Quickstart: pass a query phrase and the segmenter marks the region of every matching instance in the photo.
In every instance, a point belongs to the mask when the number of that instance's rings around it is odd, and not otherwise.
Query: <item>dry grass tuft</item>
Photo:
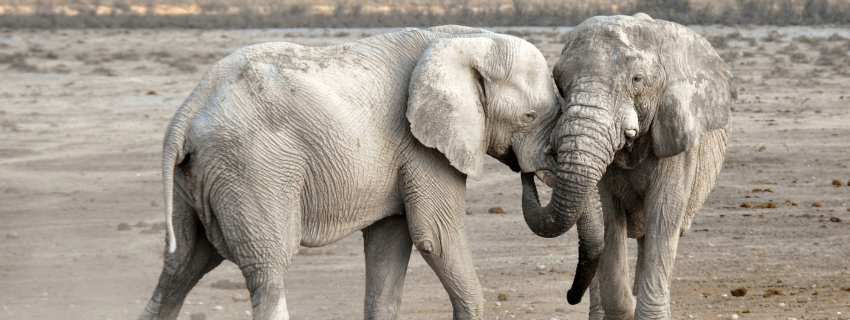
[[[766,42],[780,42],[785,36],[784,34],[780,34],[779,32],[775,30],[770,30],[772,31],[769,31],[767,36],[761,39],[761,41]]]

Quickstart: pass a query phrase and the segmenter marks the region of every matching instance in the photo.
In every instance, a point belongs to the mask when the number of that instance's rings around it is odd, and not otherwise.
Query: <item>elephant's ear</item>
[[[478,71],[494,43],[490,38],[451,38],[434,40],[425,51],[414,70],[409,85],[408,108],[406,114],[412,134],[425,146],[436,149],[444,154],[452,165],[461,172],[476,179],[480,178],[483,165],[483,157],[486,151],[484,106],[486,102],[484,83],[486,75]]]
[[[729,68],[720,58],[708,42],[693,31],[683,26],[665,21],[655,20],[654,25],[659,28],[658,34],[666,38],[662,41],[659,56],[666,75],[666,84],[660,100],[660,104],[652,124],[652,132],[654,152],[660,158],[673,156],[688,150],[698,144],[701,136],[705,133],[726,127],[730,120],[730,106],[737,96],[734,86],[734,79]]]

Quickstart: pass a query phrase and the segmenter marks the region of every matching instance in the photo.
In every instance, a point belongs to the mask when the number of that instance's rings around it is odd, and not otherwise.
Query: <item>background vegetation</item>
[[[720,24],[793,25],[850,24],[850,1],[844,0],[598,0],[583,1],[577,0],[379,0],[372,1],[344,0],[308,1],[304,0],[46,0],[0,0],[0,27],[11,28],[279,28],[350,28],[373,27],[423,27],[446,24],[460,24],[474,26],[573,26],[591,16],[645,12],[653,17],[688,24]]]

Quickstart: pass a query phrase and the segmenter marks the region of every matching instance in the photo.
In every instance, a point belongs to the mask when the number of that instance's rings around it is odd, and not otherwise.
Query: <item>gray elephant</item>
[[[546,207],[540,207],[532,174],[523,173],[523,208],[526,222],[540,236],[557,236],[579,222],[578,232],[582,239],[580,254],[586,257],[575,278],[582,281],[567,293],[570,304],[578,304],[591,278],[591,319],[670,319],[670,281],[679,237],[685,233],[710,191],[722,166],[729,134],[730,106],[736,97],[732,74],[707,41],[688,28],[671,22],[655,20],[644,14],[632,16],[594,17],[577,26],[570,35],[553,72],[559,90],[566,102],[551,139],[558,160],[552,202]],[[634,283],[630,286],[626,238],[637,238],[637,262]],[[604,220],[604,234],[600,232]]]
[[[284,274],[300,245],[314,247],[330,244],[356,231],[363,230],[366,265],[365,319],[395,318],[412,246],[416,246],[450,295],[455,319],[482,318],[483,296],[474,268],[465,223],[464,202],[467,177],[480,178],[485,153],[510,166],[514,171],[535,172],[552,169],[547,136],[557,122],[559,96],[543,55],[531,44],[518,38],[465,27],[445,26],[425,30],[409,29],[332,47],[314,48],[288,43],[266,43],[242,48],[214,65],[172,119],[164,139],[163,168],[168,229],[164,265],[159,282],[140,319],[175,319],[187,294],[200,278],[228,258],[240,267],[250,292],[254,319],[289,319],[284,292]]]

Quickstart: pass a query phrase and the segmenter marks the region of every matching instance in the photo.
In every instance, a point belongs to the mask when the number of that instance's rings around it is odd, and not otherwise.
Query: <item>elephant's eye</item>
[[[531,122],[532,121],[536,118],[537,114],[536,111],[532,111],[525,113],[523,116],[523,121],[527,122]]]
[[[642,81],[643,79],[644,78],[640,75],[635,75],[632,80],[633,80],[634,83],[638,83]]]

